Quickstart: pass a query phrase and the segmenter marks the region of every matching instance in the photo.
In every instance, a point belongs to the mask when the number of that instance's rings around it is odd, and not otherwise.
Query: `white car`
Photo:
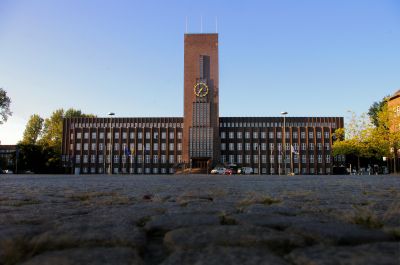
[[[226,168],[222,167],[217,167],[211,170],[211,174],[225,174]]]
[[[238,174],[253,174],[253,168],[249,167],[243,167],[238,170]]]

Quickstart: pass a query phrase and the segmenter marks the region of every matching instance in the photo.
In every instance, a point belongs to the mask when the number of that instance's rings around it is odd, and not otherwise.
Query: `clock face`
[[[202,82],[199,82],[194,85],[194,92],[197,97],[203,97],[207,95],[209,91],[209,89],[207,85],[206,84]]]

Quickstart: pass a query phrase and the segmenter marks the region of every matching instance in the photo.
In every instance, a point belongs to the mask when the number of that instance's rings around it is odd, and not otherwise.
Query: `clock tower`
[[[193,168],[209,169],[217,163],[219,158],[219,95],[218,50],[218,34],[185,34],[184,39],[184,117],[183,140],[183,161]]]

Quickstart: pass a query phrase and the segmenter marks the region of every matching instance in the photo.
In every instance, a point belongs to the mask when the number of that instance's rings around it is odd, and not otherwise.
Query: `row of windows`
[[[221,150],[223,151],[227,150],[232,151],[242,151],[244,146],[244,150],[248,151],[251,150],[258,150],[260,147],[263,151],[267,150],[267,144],[265,143],[261,143],[261,145],[258,143],[253,143],[251,147],[251,143],[238,143],[221,143]],[[287,151],[291,150],[295,152],[299,150],[299,147],[298,143],[294,143],[291,145],[290,143],[286,143],[286,149]],[[323,149],[323,144],[318,142],[315,146],[313,142],[308,144],[309,150],[314,150],[314,149],[316,145],[318,151]],[[282,149],[282,143],[277,143],[276,145],[273,143],[269,143],[269,150],[275,150],[275,145],[277,148],[277,150],[281,151]],[[307,143],[301,143],[300,147],[302,151],[305,151],[307,147]],[[330,145],[329,143],[325,143],[324,148],[326,150],[330,150]]]
[[[97,133],[92,131],[91,135],[91,139],[97,139]],[[120,139],[120,133],[118,132],[114,132],[114,139]],[[137,135],[137,139],[143,139],[143,133],[138,131]],[[83,139],[89,139],[89,132],[84,132],[83,135]],[[145,139],[151,139],[151,132],[146,132],[145,135]],[[81,131],[76,133],[76,138],[78,139],[82,139],[82,135]],[[135,139],[135,135],[134,131],[129,133],[129,138],[131,139]],[[174,139],[175,137],[175,133],[173,132],[169,132],[169,139]],[[128,135],[128,133],[123,131],[122,135],[122,139],[127,139]],[[157,132],[153,132],[153,139],[158,139],[159,135],[159,133]],[[167,135],[167,133],[165,132],[161,132],[161,139],[166,139]],[[98,136],[99,139],[104,139],[104,132],[100,132]],[[182,139],[182,132],[178,132],[177,135],[177,139]],[[109,131],[107,134],[107,139],[111,139],[111,134]],[[74,139],[74,135],[72,132],[69,138]]]
[[[220,123],[220,127],[232,128],[237,127],[242,127],[246,128],[247,127],[257,128],[274,127],[283,127],[283,122],[222,122],[224,123]],[[327,122],[323,123],[319,122],[286,122],[286,127],[327,127],[336,128],[336,123],[334,122]]]
[[[220,134],[221,139],[226,139],[227,135],[229,139],[235,139],[235,132],[226,132],[222,131]],[[260,133],[260,138],[265,140],[267,136],[267,132],[253,132],[252,137],[254,139],[258,139]],[[246,131],[248,132],[244,132],[244,138],[246,139],[250,139],[251,137],[251,132]],[[242,139],[243,137],[243,133],[241,132],[236,132],[236,139]],[[309,139],[313,139],[314,137],[314,133],[315,132],[311,131],[307,134]],[[306,136],[306,132],[302,131],[301,133],[300,131],[300,138],[305,140]],[[322,136],[322,132],[318,131],[317,133],[316,131],[316,138],[321,140]],[[292,138],[294,139],[298,139],[298,132],[294,131],[296,132],[292,132]],[[275,132],[269,132],[269,139],[274,139],[275,137]],[[282,137],[282,132],[276,132],[276,138],[281,139]],[[330,138],[330,132],[326,131],[324,134],[325,138],[328,139]],[[290,137],[290,132],[285,132],[286,138],[289,139]]]
[[[267,155],[261,155],[261,161],[259,161],[259,155],[231,155],[227,156],[225,155],[221,155],[220,159],[222,163],[236,163],[240,164],[244,163],[248,164],[253,163],[267,163]],[[314,155],[308,155],[308,159],[306,155],[293,155],[293,162],[298,164],[301,160],[301,163],[313,163],[316,161],[319,163],[331,163],[331,156],[326,154],[324,158],[323,155],[317,155],[317,161]],[[269,156],[269,163],[273,164],[274,163],[283,163],[283,155],[279,154],[276,161],[274,156]],[[286,163],[290,163],[291,157],[286,155],[285,159]]]
[[[99,122],[91,123],[93,122],[83,123],[71,123],[71,128],[111,128],[109,127],[118,128],[141,128],[139,129],[146,128],[183,128],[183,123],[136,123],[138,122],[132,123],[109,123],[105,121],[105,122],[101,123]]]
[[[167,147],[167,143],[161,143],[161,146],[157,143],[153,143],[153,147],[151,149],[151,145],[150,143],[146,143],[143,145],[142,143],[138,143],[136,148],[135,150],[135,145],[136,144],[132,143],[128,146],[125,142],[121,145],[118,143],[114,143],[114,148],[112,150],[117,151],[121,150],[127,153],[131,153],[132,154],[137,151],[143,151],[141,150],[149,151],[153,150],[154,151],[158,151],[160,146],[160,151],[166,151]],[[76,143],[75,145],[75,149],[76,151],[80,151],[82,147],[82,143]],[[89,143],[83,143],[83,150],[88,152],[89,148]],[[92,143],[90,147],[92,151],[96,151],[97,149],[97,145],[96,143]],[[103,142],[98,144],[98,148],[99,152],[104,150],[104,146]],[[175,144],[173,143],[169,143],[169,151],[174,151],[175,149]],[[182,149],[182,143],[177,143],[176,146],[177,151],[181,151]],[[108,151],[109,150],[111,149],[111,145],[109,142],[106,146]],[[74,145],[74,144],[70,144],[70,149],[72,152]]]
[[[132,168],[134,167],[127,168],[123,168],[121,169],[117,167],[113,167],[113,173],[115,174],[124,173],[128,173],[135,174],[135,173],[139,174],[143,174],[143,172],[146,174],[157,174],[162,173],[160,174],[165,174],[169,173],[172,174],[175,172],[173,168],[144,168],[144,169],[140,167],[138,168]],[[86,174],[90,173],[93,174],[97,173],[99,174],[103,174],[105,170],[101,167],[98,167],[96,173],[96,167],[83,167],[82,169],[82,173]],[[78,167],[74,169],[76,173],[80,173],[80,168]],[[109,170],[107,169],[105,171],[106,172]]]
[[[160,156],[156,155],[151,156],[149,155],[145,155],[143,160],[143,156],[141,155],[136,156],[136,157],[123,155],[122,156],[114,155],[113,158],[113,163],[163,163],[161,164],[171,163],[171,164],[175,163],[175,155],[168,155],[170,156],[162,155]],[[75,155],[75,163],[89,163],[89,157],[90,159],[90,163],[110,163],[110,155],[106,155],[105,158],[106,161],[104,161],[104,156],[100,155],[96,156],[96,155],[83,155],[81,158],[81,155]],[[177,155],[176,163],[182,163],[182,155]],[[68,158],[64,158],[65,161]]]

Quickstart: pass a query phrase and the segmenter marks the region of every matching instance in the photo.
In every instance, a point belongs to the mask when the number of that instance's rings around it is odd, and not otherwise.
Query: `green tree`
[[[45,119],[43,129],[42,137],[39,142],[39,144],[43,146],[55,148],[58,153],[61,153],[62,137],[63,121],[64,115],[64,111],[63,109],[59,109],[55,111],[54,111],[50,117]]]
[[[3,124],[4,121],[5,123],[10,115],[11,117],[12,112],[10,110],[11,99],[7,96],[7,92],[2,88],[0,88],[0,124]]]
[[[36,144],[38,139],[39,139],[42,132],[43,124],[44,120],[39,115],[35,114],[30,117],[30,118],[26,126],[21,143],[28,144]]]
[[[375,127],[378,127],[379,125],[379,120],[378,113],[383,110],[384,107],[387,103],[389,96],[387,96],[382,99],[382,100],[378,102],[374,102],[370,107],[368,112],[369,118],[370,116],[371,121]]]

